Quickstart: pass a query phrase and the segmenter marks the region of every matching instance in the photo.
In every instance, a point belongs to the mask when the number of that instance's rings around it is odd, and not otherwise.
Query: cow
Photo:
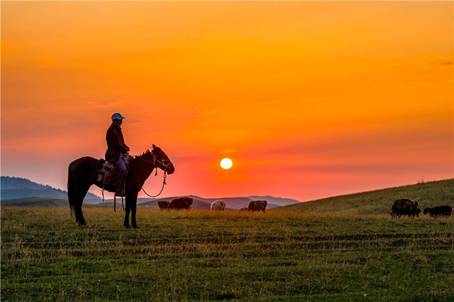
[[[248,210],[251,211],[261,211],[265,212],[267,204],[267,201],[263,200],[255,200],[257,201],[252,201],[249,203]]]
[[[423,213],[426,214],[428,214],[433,217],[440,216],[451,216],[452,211],[452,207],[450,206],[444,205],[446,206],[439,206],[431,208],[425,208]]]
[[[183,198],[178,198],[174,199],[170,202],[169,209],[190,209],[191,206],[193,202],[193,199],[188,197],[181,197]]]
[[[222,200],[216,200],[212,202],[211,201],[210,210],[213,211],[224,211],[226,206],[225,202]]]
[[[392,207],[391,217],[399,217],[403,215],[412,216],[410,217],[418,216],[421,211],[418,206],[418,202],[414,202],[408,199],[400,199],[395,201]]]
[[[160,209],[161,210],[165,210],[169,209],[170,205],[170,202],[166,201],[158,201],[158,205]]]

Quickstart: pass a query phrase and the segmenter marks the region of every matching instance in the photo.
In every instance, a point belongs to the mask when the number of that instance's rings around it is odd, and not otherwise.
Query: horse
[[[129,228],[129,217],[131,212],[131,223],[133,228],[138,228],[136,220],[137,198],[139,192],[147,179],[155,168],[163,170],[165,174],[171,174],[176,171],[173,164],[163,150],[153,144],[152,151],[148,150],[141,155],[133,157],[129,160],[128,174],[125,180],[125,191],[126,205],[124,223],[125,228]],[[90,187],[94,184],[101,188],[103,187],[102,180],[98,180],[98,174],[105,160],[86,156],[75,160],[71,162],[68,168],[68,197],[71,213],[75,212],[75,221],[80,226],[87,225],[82,211],[82,205],[84,198]]]

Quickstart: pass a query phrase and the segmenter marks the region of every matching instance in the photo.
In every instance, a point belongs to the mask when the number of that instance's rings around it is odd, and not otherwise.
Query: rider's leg
[[[121,156],[120,156],[118,160],[115,163],[121,174],[121,180],[120,180],[118,185],[117,192],[116,193],[120,196],[124,196],[125,194],[125,178],[128,172],[127,171],[126,163],[125,162]]]
[[[115,163],[116,165],[122,173],[122,174],[126,175],[127,173],[127,169],[126,164],[123,158],[122,159],[121,155]]]

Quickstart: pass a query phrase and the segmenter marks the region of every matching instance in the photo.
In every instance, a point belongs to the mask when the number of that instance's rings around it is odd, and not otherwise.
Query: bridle
[[[162,193],[166,184],[167,173],[167,169],[171,163],[170,161],[166,160],[165,164],[162,160],[157,159],[155,152],[151,152],[153,156],[153,160],[151,161],[148,160],[143,158],[138,157],[138,159],[139,159],[150,164],[152,164],[155,170],[155,175],[156,177],[158,171],[158,167],[157,163],[159,163],[161,167],[162,170],[164,171],[163,176],[163,180],[161,190],[155,195],[151,195],[148,193],[146,191],[143,187],[143,185],[141,189],[145,195],[152,198],[157,197]]]

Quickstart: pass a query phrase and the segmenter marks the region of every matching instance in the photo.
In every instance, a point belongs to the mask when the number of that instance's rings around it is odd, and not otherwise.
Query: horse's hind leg
[[[77,206],[75,208],[76,223],[80,226],[86,225],[86,221],[85,221],[82,210],[81,205]]]
[[[85,219],[84,221],[81,205],[82,207],[82,201],[83,201],[80,197],[80,193],[74,194],[77,192],[72,192],[70,191],[69,197],[69,201],[71,209],[71,212],[74,212],[75,216],[75,222],[81,225],[85,224]]]
[[[83,200],[87,192],[89,187],[86,187],[79,191],[79,193],[76,199],[73,203],[74,211],[75,211],[76,221],[79,225],[80,226],[86,225],[86,222],[83,214],[82,207]]]

